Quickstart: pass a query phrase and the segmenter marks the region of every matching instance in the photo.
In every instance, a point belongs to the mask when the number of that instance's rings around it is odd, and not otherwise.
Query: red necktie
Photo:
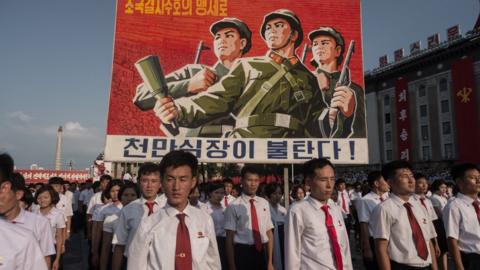
[[[421,203],[428,212],[428,210],[425,202],[425,198],[420,198]]]
[[[149,211],[148,212],[148,216],[149,216],[154,213],[154,204],[156,204],[156,202],[155,201],[151,202],[148,201],[146,202],[145,203]]]
[[[385,199],[381,196],[379,196],[380,201],[383,202]]]
[[[256,247],[257,251],[261,251],[263,247],[261,239],[260,231],[259,230],[259,226],[256,209],[254,203],[254,199],[250,199],[251,211],[251,217],[252,229],[255,247]]]
[[[424,260],[428,259],[428,251],[426,243],[422,232],[419,224],[413,213],[411,204],[407,202],[404,206],[407,210],[409,221],[411,227],[414,243],[417,250],[417,252],[418,256]]]
[[[343,264],[341,252],[339,243],[338,242],[336,231],[333,223],[333,219],[329,212],[328,207],[328,205],[324,204],[321,208],[325,213],[325,222],[327,229],[328,234],[332,245],[334,258],[336,264],[337,270],[343,270]]]
[[[475,201],[471,204],[474,206],[477,216],[477,218],[480,224],[480,202],[477,200],[473,200]]]
[[[191,248],[189,232],[187,227],[185,223],[185,214],[181,213],[176,215],[179,220],[179,223],[177,229],[176,247],[175,256],[175,270],[192,270],[192,261]]]
[[[224,197],[224,202],[226,208],[228,205],[228,203],[227,196]]]
[[[342,207],[345,213],[347,212],[345,199],[344,194],[344,193],[342,190],[341,195],[342,193]]]

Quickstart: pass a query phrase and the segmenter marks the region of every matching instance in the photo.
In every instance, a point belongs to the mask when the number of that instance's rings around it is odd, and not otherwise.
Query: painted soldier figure
[[[342,63],[345,51],[345,44],[344,39],[340,33],[333,28],[329,27],[321,27],[311,32],[308,36],[311,42],[313,58],[311,64],[317,68],[314,72],[317,79],[323,98],[329,109],[334,108],[338,108],[338,113],[333,127],[330,127],[328,119],[328,113],[324,113],[320,118],[322,129],[322,137],[341,138],[366,138],[365,107],[365,97],[364,90],[358,85],[349,80],[349,84],[345,86],[336,86],[340,76],[340,67]]]
[[[174,99],[185,97],[192,96],[204,91],[217,82],[227,74],[235,61],[249,51],[251,47],[251,32],[248,26],[242,21],[236,18],[224,18],[210,25],[210,31],[213,37],[214,52],[218,59],[217,63],[212,67],[199,64],[189,64],[167,75],[166,78],[169,94]],[[234,121],[228,114],[227,116],[211,121],[200,127],[188,129],[186,136],[193,137],[221,137],[223,133],[233,130]],[[143,111],[153,109],[155,105],[156,100],[152,93],[141,83],[137,88],[136,94],[133,100],[134,104]]]
[[[227,136],[237,138],[289,138],[320,137],[320,133],[317,118],[319,114],[326,106],[322,99],[321,93],[315,77],[301,62],[295,54],[295,50],[301,43],[303,39],[303,32],[299,18],[291,10],[281,9],[267,14],[264,18],[261,29],[261,35],[269,49],[265,56],[239,59],[226,76],[205,91],[196,95],[179,99],[174,103],[172,99],[167,97],[157,101],[155,112],[162,122],[168,123],[175,118],[180,126],[192,128],[203,125],[214,119],[232,114],[236,120],[234,130]]]

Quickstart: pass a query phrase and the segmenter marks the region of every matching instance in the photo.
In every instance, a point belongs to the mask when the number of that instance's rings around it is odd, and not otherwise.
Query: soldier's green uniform
[[[196,74],[205,68],[210,68],[216,75],[217,81],[224,77],[230,70],[219,61],[213,67],[209,67],[199,64],[189,64],[167,75],[165,78],[168,88],[168,95],[175,99],[183,97],[193,96],[187,90],[190,79]],[[186,136],[191,137],[219,137],[226,132],[231,130],[234,124],[234,120],[229,116],[219,119],[215,119],[208,123],[198,128],[188,130]],[[247,25],[239,19],[233,18],[224,18],[216,22],[211,25],[210,31],[213,36],[220,30],[228,27],[232,27],[238,30],[240,37],[247,40],[246,45],[243,49],[243,53],[247,53],[251,47],[251,32]],[[151,110],[155,107],[156,100],[152,93],[142,83],[137,87],[136,94],[133,100],[134,104],[143,111]]]
[[[328,121],[328,115],[325,116],[326,120],[322,122],[323,127],[326,133],[321,135],[328,138],[330,133],[332,138],[366,138],[365,105],[365,97],[363,89],[358,85],[352,82],[347,86],[354,91],[356,105],[353,115],[347,118],[339,111],[333,128],[331,131]],[[324,73],[329,80],[329,86],[328,90],[322,92],[322,97],[326,105],[327,104],[331,104],[331,100],[337,83],[340,76],[340,72],[336,72],[330,73],[319,68],[314,72],[318,74]]]
[[[296,57],[290,60],[282,58],[270,51],[267,56],[240,59],[227,75],[218,83],[209,88],[206,92],[186,98],[179,99],[176,103],[179,113],[177,120],[180,126],[189,127],[198,127],[211,120],[231,114],[235,116],[236,123],[235,128],[230,135],[231,137],[258,138],[319,137],[318,121],[315,117],[316,111],[325,108],[321,98],[316,79],[311,73]],[[266,93],[262,98],[256,95],[261,92]]]
[[[353,90],[355,97],[355,109],[354,114],[347,118],[339,110],[333,128],[330,128],[328,117],[328,109],[321,113],[319,117],[321,122],[321,132],[323,137],[338,138],[366,138],[365,105],[365,94],[363,89],[358,85],[350,81],[350,83],[346,86]],[[337,59],[337,64],[340,65],[343,58],[343,54],[345,49],[345,45],[344,40],[340,33],[330,27],[321,27],[309,33],[309,38],[312,42],[318,35],[327,35],[334,38],[338,46],[341,46],[341,51],[340,55]],[[320,68],[316,68],[315,73],[318,74],[323,73],[328,78],[329,82],[328,90],[322,90],[322,98],[325,104],[329,107],[341,72],[337,71],[331,73]],[[319,65],[312,59],[311,63],[315,66]]]

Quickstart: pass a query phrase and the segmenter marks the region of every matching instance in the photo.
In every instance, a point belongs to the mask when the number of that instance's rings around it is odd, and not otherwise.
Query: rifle
[[[144,82],[146,87],[151,91],[154,97],[158,100],[167,96],[168,96],[168,89],[162,67],[161,68],[159,57],[157,56],[150,55],[138,60],[135,64],[136,68],[142,78]],[[179,130],[177,122],[173,120],[171,124],[163,123],[160,125],[160,129],[168,136],[175,136],[179,134]]]
[[[200,59],[201,54],[203,50],[209,50],[210,48],[208,46],[204,45],[203,40],[201,40],[198,45],[195,56],[194,63],[194,64],[198,64]]]
[[[306,59],[307,51],[308,53],[309,45],[307,44],[305,44],[302,52],[301,58],[301,62],[304,63]]]

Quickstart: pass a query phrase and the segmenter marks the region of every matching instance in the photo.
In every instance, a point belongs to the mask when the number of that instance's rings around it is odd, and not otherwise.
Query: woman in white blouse
[[[48,219],[50,223],[52,230],[53,238],[55,241],[56,254],[52,256],[51,260],[52,262],[52,270],[56,270],[60,268],[61,264],[60,260],[61,260],[62,247],[64,240],[64,231],[66,227],[64,213],[55,207],[59,200],[59,194],[53,190],[52,186],[46,185],[43,186],[36,192],[35,199],[39,206],[35,211],[37,213],[42,215]]]
[[[110,264],[112,252],[112,243],[113,235],[118,219],[121,209],[115,213],[106,216],[103,222],[103,230],[101,251],[100,262],[100,270],[111,269]],[[140,190],[137,184],[130,182],[123,185],[120,189],[116,197],[120,199],[121,205],[125,206],[132,202],[140,197]]]
[[[442,262],[439,266],[441,266],[441,269],[446,270],[448,265],[448,255],[447,257],[448,248],[445,230],[444,225],[442,218],[443,209],[446,205],[448,201],[446,196],[447,186],[444,180],[435,180],[431,186],[431,191],[433,194],[430,199],[437,215],[439,219],[433,221],[437,236],[438,245],[439,245],[441,253],[439,260]]]
[[[285,219],[287,211],[280,203],[283,193],[282,187],[276,183],[270,183],[266,185],[264,190],[266,198],[269,202],[272,222],[274,226],[274,236],[273,261],[273,265],[276,270],[280,270],[284,269],[283,265],[284,259],[284,229]]]

